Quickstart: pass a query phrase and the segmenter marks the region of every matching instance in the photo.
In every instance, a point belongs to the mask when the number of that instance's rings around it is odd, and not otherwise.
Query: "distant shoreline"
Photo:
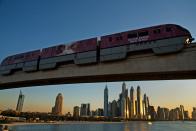
[[[28,122],[30,123],[26,122],[16,122],[4,124],[0,124],[1,125],[8,125],[10,127],[14,126],[18,126],[22,125],[20,126],[27,125],[59,125],[63,124],[61,125],[66,124],[109,124],[122,123],[137,122],[135,121],[122,121],[114,122],[110,121],[112,122],[106,121],[92,121],[94,122],[90,121],[64,121],[62,122]],[[139,122],[146,122],[151,124],[153,122],[196,122],[196,121],[136,121]]]
[[[94,124],[98,124],[109,123],[107,124],[111,123],[109,124],[116,123],[124,123],[127,121],[117,122],[111,122],[97,121],[92,122],[90,121],[64,121],[66,122],[62,121],[64,122],[28,122],[30,123],[26,122],[16,122],[4,124],[0,124],[1,125],[15,126],[22,125],[52,125],[67,124],[91,124],[89,123]],[[127,122],[129,122],[128,120]]]

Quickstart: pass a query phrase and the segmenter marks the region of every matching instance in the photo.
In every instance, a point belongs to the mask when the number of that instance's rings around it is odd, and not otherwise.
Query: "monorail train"
[[[29,72],[41,70],[47,70],[56,68],[58,65],[63,64],[69,63],[71,62],[78,65],[89,64],[111,61],[126,59],[128,53],[129,53],[147,50],[152,50],[156,54],[164,54],[178,52],[184,49],[186,45],[191,43],[194,40],[188,30],[178,25],[172,24],[166,24],[145,28],[117,33],[100,37],[99,41],[97,37],[89,39],[73,42],[69,44],[63,44],[55,46],[29,52],[9,56],[2,61],[0,68],[0,75],[8,75],[18,70],[21,70],[25,72]]]

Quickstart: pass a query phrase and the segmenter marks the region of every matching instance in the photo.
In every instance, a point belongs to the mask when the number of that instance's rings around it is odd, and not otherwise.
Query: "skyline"
[[[194,38],[196,38],[196,25],[195,8],[196,2],[195,0],[183,1],[176,0],[170,1],[171,0],[158,1],[154,0],[148,1],[128,1],[130,0],[118,1],[93,0],[79,1],[75,0],[69,1],[58,0],[58,2],[51,0],[22,0],[12,1],[0,0],[0,46],[0,61],[7,56],[32,50],[52,46],[61,43],[68,43],[72,41],[105,35],[128,30],[141,28],[168,23],[178,24],[188,29]],[[120,91],[122,82],[109,82],[106,81],[102,83],[96,83],[56,85],[29,87],[5,90],[0,90],[0,110],[10,108],[15,109],[16,107],[18,95],[21,89],[25,96],[23,111],[45,111],[50,112],[52,107],[55,103],[56,95],[61,92],[64,97],[64,103],[63,114],[68,111],[72,112],[72,107],[76,105],[80,106],[81,103],[91,103],[91,108],[103,107],[103,91],[107,83],[109,91],[109,101],[117,98]],[[196,94],[196,80],[173,80],[169,81],[138,81],[126,82],[129,89],[132,85],[135,89],[139,84],[142,91],[146,92],[150,98],[152,104],[156,106],[159,105],[172,108],[180,105],[181,103],[186,108],[195,106]]]
[[[59,84],[59,86],[40,87],[22,88],[15,89],[15,90],[22,91],[25,96],[25,100],[24,104],[23,111],[40,112],[51,112],[51,108],[55,103],[56,95],[61,92],[64,97],[63,108],[62,115],[68,112],[72,112],[74,106],[80,106],[81,103],[91,103],[91,109],[93,110],[99,108],[103,108],[104,92],[105,85],[107,84],[108,90],[109,91],[108,100],[110,102],[113,100],[117,100],[118,94],[121,90],[121,86],[122,82],[109,82],[107,83],[98,83],[94,84],[99,86],[97,87],[93,87],[94,83],[83,84],[81,87],[77,84],[73,84],[63,85],[66,87],[62,88]],[[181,85],[181,90],[175,90],[175,87],[171,87],[176,84],[176,82],[170,81],[164,82],[166,81],[146,81],[142,84],[138,84],[141,82],[126,82],[127,87],[130,91],[131,86],[133,86],[135,90],[138,85],[139,85],[142,91],[148,94],[151,104],[155,106],[155,110],[157,106],[166,107],[171,109],[180,105],[184,105],[184,106],[189,112],[192,111],[192,107],[196,106],[194,102],[196,98],[193,91],[192,91],[196,86],[191,87],[186,82],[178,81],[178,85]],[[3,109],[0,108],[0,110],[11,109],[15,109],[17,102],[18,93],[13,95],[12,90],[14,89],[7,89],[0,92],[1,95],[3,92],[5,100],[0,99],[0,107],[3,107]],[[84,93],[83,88],[84,84],[88,88],[92,94],[85,95],[83,98],[77,97],[80,93]],[[59,90],[56,92],[51,92],[47,95],[43,92],[38,92],[39,88],[44,88],[48,90],[47,88],[55,88],[52,90]],[[156,90],[160,90],[163,94],[161,96],[153,93],[158,91]],[[16,99],[9,99],[9,95],[12,96],[16,95]],[[71,92],[66,92],[66,88],[73,88]],[[192,83],[196,83],[194,80],[189,80],[188,83],[192,85]],[[156,88],[155,85],[159,85],[165,83],[167,83],[163,85]],[[175,93],[173,96],[171,95],[174,91]],[[38,98],[45,98],[41,100]],[[172,99],[168,98],[169,95]],[[33,93],[37,91],[37,94]],[[61,89],[56,89],[60,87]],[[74,92],[77,90],[79,92]],[[53,94],[51,97],[50,94]],[[154,87],[150,86],[154,85]],[[186,91],[186,95],[184,94]],[[167,86],[170,85],[170,87]]]

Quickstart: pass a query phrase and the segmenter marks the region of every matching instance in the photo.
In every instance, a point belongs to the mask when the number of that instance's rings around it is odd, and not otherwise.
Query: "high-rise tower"
[[[116,100],[114,100],[112,101],[112,105],[111,116],[113,117],[117,117],[118,113],[117,115],[118,112],[117,111],[117,104]]]
[[[90,116],[90,103],[85,104],[83,103],[82,102],[80,109],[80,116],[83,117]]]
[[[75,118],[79,118],[79,113],[80,109],[79,106],[74,106],[73,111],[73,117]]]
[[[135,102],[134,89],[135,88],[131,87],[130,92],[130,114],[129,112],[130,116],[130,119],[134,119],[135,113],[136,115],[135,106]]]
[[[179,114],[180,120],[184,120],[184,106],[182,105],[180,105],[180,110]]]
[[[24,101],[24,97],[25,97],[22,93],[22,92],[21,90],[18,98],[18,100],[16,110],[16,111],[21,112],[22,112],[23,105]]]
[[[137,89],[137,117],[138,119],[142,119],[143,115],[143,109],[142,105],[144,104],[142,104],[141,91],[140,86],[138,86]]]
[[[122,91],[121,95],[122,93],[121,101],[121,105],[120,103],[121,107],[120,109],[121,113],[121,118],[126,119],[130,118],[129,117],[129,104],[130,106],[129,102],[128,93],[128,89],[126,89],[126,85],[125,82],[123,82],[122,87]]]
[[[107,117],[108,117],[108,89],[106,84],[104,91],[104,116]]]
[[[125,97],[126,95],[126,86],[125,82],[123,82],[122,87],[122,97]]]
[[[122,97],[121,102],[121,117],[122,119],[126,119],[126,101],[125,97]]]
[[[144,115],[146,115],[143,117],[147,119],[149,113],[148,112],[148,108],[149,104],[148,97],[147,98],[146,94],[144,94],[144,101],[143,99],[144,103],[144,108],[143,106],[144,111]]]
[[[61,93],[59,93],[56,98],[55,106],[52,108],[52,113],[56,115],[62,115],[63,99],[63,97]]]

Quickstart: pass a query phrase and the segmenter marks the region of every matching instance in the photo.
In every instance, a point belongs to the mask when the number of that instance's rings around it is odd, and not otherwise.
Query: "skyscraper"
[[[82,117],[87,116],[87,104],[81,104],[80,111],[80,116]]]
[[[189,112],[188,111],[184,111],[184,120],[189,120],[190,119],[189,114]]]
[[[130,107],[130,100],[127,94],[126,101],[126,119],[129,119],[130,117],[129,113]],[[128,93],[128,90],[127,91]]]
[[[169,112],[169,120],[173,120],[171,121],[175,120],[175,110],[173,109],[172,108]],[[158,112],[157,113],[157,119],[159,119]]]
[[[172,114],[176,112],[171,112],[170,114],[170,112],[168,108],[164,108],[163,106],[163,108],[159,106],[158,105],[157,112],[157,119],[160,120],[169,120],[170,118],[169,119],[170,115],[171,114],[171,115],[175,115],[176,114]]]
[[[146,115],[145,112],[146,114],[145,110],[146,110],[145,106],[145,102],[146,101],[142,100],[142,113],[143,111],[142,118],[145,119],[146,119]]]
[[[156,113],[156,112],[154,108],[154,106],[149,106],[149,119],[151,120],[155,120],[157,116]]]
[[[108,105],[108,117],[111,117],[112,115],[112,102],[109,102]]]
[[[142,105],[144,104],[142,104],[141,91],[140,86],[138,86],[137,89],[137,117],[138,119],[142,119],[143,115],[143,109]]]
[[[91,116],[90,115],[90,104],[88,103],[86,104],[81,104],[80,112],[80,116],[83,117]]]
[[[125,110],[126,111],[125,114],[126,112],[125,117],[127,119],[129,119],[129,115],[130,101],[128,95],[128,89],[126,89],[125,92],[126,105]]]
[[[122,97],[122,93],[119,94],[118,105],[118,116],[121,116],[121,107]]]
[[[192,120],[196,120],[196,107],[193,107],[192,116]]]
[[[23,105],[24,101],[24,97],[25,97],[22,93],[21,89],[20,91],[20,94],[19,95],[17,104],[16,109],[16,111],[21,112],[22,112]]]
[[[61,93],[59,93],[56,98],[55,105],[52,109],[52,114],[58,115],[62,115],[63,99],[63,97]]]
[[[111,116],[113,117],[117,117],[118,113],[117,115],[118,111],[117,113],[118,110],[117,109],[117,104],[116,100],[114,100],[112,101],[112,105]]]
[[[147,104],[148,108],[150,105],[149,101],[149,97],[147,95]]]
[[[127,101],[128,91],[126,90],[126,86],[125,82],[123,82],[122,87],[122,92],[121,105],[121,118],[126,119],[127,117]]]
[[[126,90],[126,86],[125,82],[123,82],[122,87],[122,96],[125,97]]]
[[[144,94],[144,101],[143,99],[144,103],[144,108],[143,106],[144,111],[143,109],[144,113],[142,114],[144,114],[144,118],[147,119],[149,114],[148,112],[149,108],[148,110],[149,102],[148,104],[149,100],[148,102],[148,96],[147,98],[146,94]]]
[[[107,117],[108,117],[108,89],[106,84],[104,91],[104,116]]]
[[[79,106],[74,106],[73,111],[73,117],[75,118],[79,118]]]
[[[121,117],[122,119],[126,119],[126,101],[125,97],[122,97],[121,104]]]
[[[95,113],[97,117],[98,116],[103,116],[104,112],[102,108],[98,108],[98,110],[97,108],[95,112],[97,113]]]
[[[135,88],[131,87],[130,92],[130,114],[129,112],[130,116],[130,119],[134,119],[136,113],[135,108],[135,102],[134,89]]]
[[[179,120],[180,119],[179,115],[180,117],[180,109],[181,108],[177,107],[174,109],[175,115],[174,116],[175,120]]]
[[[121,108],[120,110],[121,104],[121,102],[120,97],[117,102],[117,116],[118,116],[122,115],[120,114],[121,112]]]
[[[137,100],[135,100],[135,111],[136,111],[135,115],[136,113],[135,118],[137,118],[138,110],[137,104]]]
[[[182,120],[184,120],[184,107],[185,106],[181,105],[180,106],[179,119]]]
[[[88,103],[87,106],[87,115],[90,116],[90,103]]]

